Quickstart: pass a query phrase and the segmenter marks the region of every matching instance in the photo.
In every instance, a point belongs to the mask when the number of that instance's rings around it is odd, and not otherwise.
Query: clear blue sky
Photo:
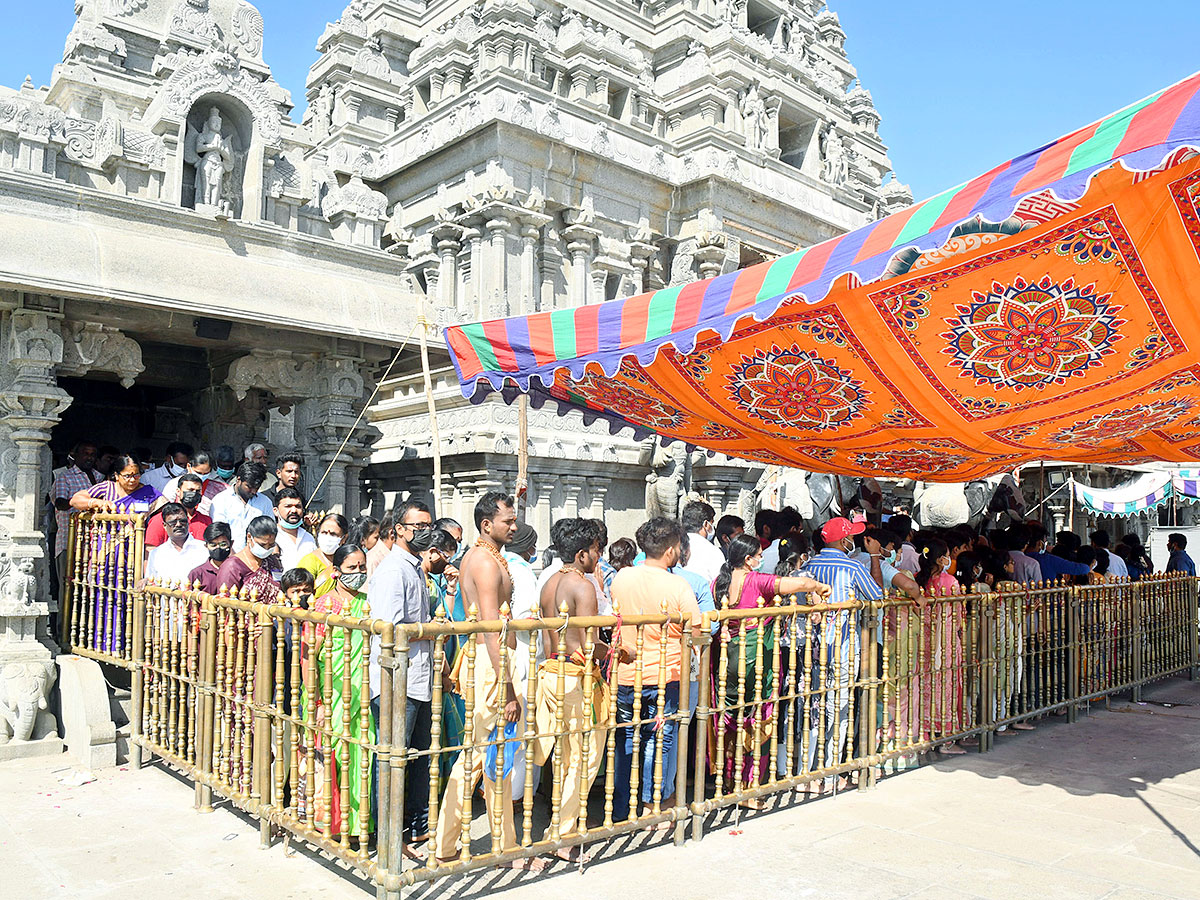
[[[831,0],[848,35],[847,50],[883,116],[882,133],[899,178],[911,184],[917,199],[927,197],[1119,108],[1200,69],[1195,37],[1200,31],[1200,0],[1007,0],[1002,4],[967,0]],[[266,22],[265,56],[276,76],[302,108],[305,78],[325,23],[340,16],[344,0],[258,0]],[[37,84],[46,84],[74,19],[70,0],[47,0],[29,5],[21,16],[9,16],[0,39],[0,83],[15,87],[30,73]]]

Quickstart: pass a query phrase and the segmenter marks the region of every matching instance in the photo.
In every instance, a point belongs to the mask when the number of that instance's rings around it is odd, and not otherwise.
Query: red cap
[[[825,523],[821,529],[821,535],[826,543],[832,543],[843,539],[849,536],[863,533],[866,529],[866,524],[862,522],[853,522],[843,517],[836,517]]]

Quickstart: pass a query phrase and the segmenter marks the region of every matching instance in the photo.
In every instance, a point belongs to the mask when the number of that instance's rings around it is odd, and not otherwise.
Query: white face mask
[[[257,559],[266,559],[275,553],[275,547],[265,547],[252,540],[249,543],[252,553]]]
[[[337,536],[325,533],[317,535],[317,544],[322,553],[328,556],[332,555],[341,546],[342,540]]]

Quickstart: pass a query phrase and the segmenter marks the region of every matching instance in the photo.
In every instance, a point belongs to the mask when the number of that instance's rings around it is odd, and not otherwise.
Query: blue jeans
[[[640,758],[640,792],[642,803],[653,803],[655,759],[659,737],[661,734],[662,762],[662,783],[660,800],[674,795],[677,765],[676,750],[678,722],[673,720],[664,722],[660,731],[653,720],[661,714],[658,708],[659,693],[657,685],[641,689],[640,726],[619,728],[615,739],[616,761],[614,776],[613,821],[624,821],[630,817],[629,806],[632,758],[636,729]],[[618,686],[616,719],[618,724],[633,722],[634,686]],[[667,717],[676,714],[679,706],[679,682],[671,682],[666,685],[661,715]]]
[[[429,767],[429,756],[422,756],[408,763],[405,770],[405,798],[403,816],[403,826],[405,834],[410,839],[428,833]],[[431,702],[407,698],[406,726],[403,747],[419,750],[428,750],[431,745]],[[372,809],[377,808],[377,765],[372,767],[372,778],[371,793],[373,800]],[[380,708],[379,697],[374,697],[371,702],[372,713],[377,724],[379,722]],[[398,744],[393,738],[393,747]]]

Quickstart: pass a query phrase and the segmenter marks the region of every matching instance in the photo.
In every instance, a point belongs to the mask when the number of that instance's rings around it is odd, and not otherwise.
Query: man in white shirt
[[[141,478],[142,484],[150,485],[161,494],[165,494],[164,488],[169,481],[182,475],[187,471],[187,464],[193,453],[193,448],[189,444],[182,442],[173,442],[167,445],[164,463],[160,466],[151,469],[143,474]]]
[[[295,567],[303,557],[317,549],[317,545],[313,536],[303,527],[304,511],[303,499],[298,491],[293,488],[281,488],[276,492],[274,512],[279,528],[276,542],[280,553],[282,569],[286,571]]]
[[[709,504],[703,501],[691,501],[684,506],[681,517],[682,524],[686,532],[690,558],[685,568],[701,577],[710,585],[714,582],[725,562],[724,554],[712,543],[711,538],[715,531],[715,509]]]
[[[1097,530],[1090,534],[1091,543],[1098,555],[1101,551],[1107,554],[1109,562],[1108,574],[1112,576],[1128,578],[1129,574],[1126,562],[1109,549],[1110,538],[1106,530]]]
[[[204,542],[193,537],[189,532],[189,519],[186,509],[178,503],[167,503],[162,509],[161,515],[168,540],[150,550],[146,570],[146,577],[169,583],[187,583],[189,573],[208,559],[208,551]]]
[[[225,522],[229,524],[232,532],[233,548],[235,553],[245,548],[247,528],[252,521],[260,516],[274,517],[274,510],[269,501],[258,494],[266,475],[265,466],[258,463],[244,462],[238,466],[232,487],[213,499],[211,516],[214,522]]]

